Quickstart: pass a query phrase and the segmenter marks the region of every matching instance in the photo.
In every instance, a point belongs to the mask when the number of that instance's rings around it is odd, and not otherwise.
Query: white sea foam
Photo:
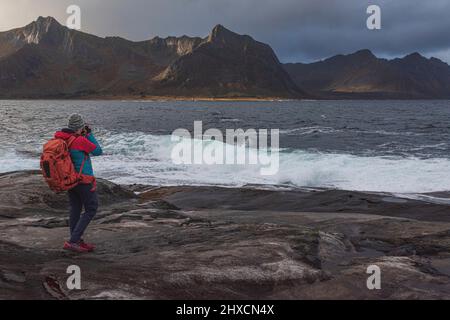
[[[94,158],[94,167],[98,176],[119,183],[133,184],[131,183],[158,185],[220,185],[224,186],[263,185],[279,185],[296,187],[331,188],[350,190],[398,193],[423,193],[450,190],[450,159],[444,158],[421,159],[412,157],[368,157],[345,154],[320,153],[301,150],[271,150],[280,154],[280,170],[276,176],[261,176],[259,165],[174,165],[171,160],[171,151],[174,144],[168,135],[159,136],[138,132],[132,133],[103,133],[99,138],[104,147],[105,155],[99,158]],[[30,155],[8,151],[0,151],[0,172],[28,169],[38,169],[39,159],[30,157]],[[251,153],[257,150],[246,150]],[[193,143],[202,143],[200,140]]]
[[[410,132],[401,131],[395,132],[396,131],[377,130],[373,130],[347,129],[337,129],[332,127],[320,126],[304,126],[306,127],[293,128],[284,130],[280,130],[281,135],[282,134],[300,136],[304,135],[317,134],[331,134],[347,132],[349,133],[364,134],[374,135],[391,136],[421,136],[425,135],[424,133]],[[327,116],[321,115],[322,118]]]
[[[304,127],[296,128],[292,129],[280,130],[280,134],[293,135],[306,135],[318,133],[325,134],[331,134],[335,133],[342,132],[342,130],[335,129],[331,127],[314,126],[310,126],[308,127]]]
[[[243,121],[241,119],[233,118],[224,118],[219,121],[221,122],[239,122]]]
[[[157,136],[139,133],[109,135],[103,139],[104,149],[108,155],[102,159],[98,159],[100,174],[122,183],[165,184],[220,185],[240,186],[248,184],[275,185],[291,185],[297,187],[321,187],[351,190],[405,193],[419,193],[450,190],[450,159],[441,158],[427,159],[396,157],[366,157],[347,154],[338,154],[311,152],[299,150],[271,150],[280,154],[280,169],[278,174],[273,176],[260,176],[258,165],[186,165],[182,166],[172,164],[170,156],[173,145],[169,136]]]
[[[27,157],[23,155],[12,150],[0,150],[0,173],[7,172],[23,170],[29,170],[38,169],[40,160],[39,158],[33,158]]]

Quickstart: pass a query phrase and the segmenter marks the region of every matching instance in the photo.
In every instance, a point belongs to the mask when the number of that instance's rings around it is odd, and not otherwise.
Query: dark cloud
[[[370,49],[380,56],[391,57],[400,56],[417,51],[428,56],[433,55],[450,62],[450,0],[435,0],[431,1],[413,0],[215,0],[77,0],[82,9],[84,31],[101,35],[118,35],[134,40],[143,40],[155,36],[184,35],[206,36],[215,24],[220,23],[237,32],[251,35],[256,39],[270,44],[275,50],[282,61],[312,61],[340,53],[348,53],[364,48]],[[25,12],[38,12],[45,15],[56,15],[60,20],[65,18],[65,7],[74,1],[39,0],[41,1],[24,1],[8,6],[18,6],[24,2],[37,9]],[[378,4],[382,11],[382,30],[371,31],[366,28],[366,10],[369,4]]]

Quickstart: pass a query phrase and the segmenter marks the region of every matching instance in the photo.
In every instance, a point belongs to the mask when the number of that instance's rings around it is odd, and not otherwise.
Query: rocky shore
[[[95,253],[80,255],[65,252],[60,248],[67,237],[67,201],[64,195],[54,195],[44,184],[38,172],[26,171],[0,175],[0,299],[331,299],[450,299],[450,206],[396,198],[388,195],[329,190],[281,191],[195,187],[171,187],[161,188],[120,186],[103,180],[99,180],[100,210],[86,237],[99,246]],[[70,264],[81,267],[82,290],[67,290],[67,268]],[[369,290],[366,285],[368,265],[377,265],[381,270],[381,290]]]

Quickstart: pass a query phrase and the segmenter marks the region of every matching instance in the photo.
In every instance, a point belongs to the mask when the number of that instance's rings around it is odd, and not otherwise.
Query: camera
[[[85,136],[91,133],[92,131],[92,129],[87,125],[83,128],[82,135]]]

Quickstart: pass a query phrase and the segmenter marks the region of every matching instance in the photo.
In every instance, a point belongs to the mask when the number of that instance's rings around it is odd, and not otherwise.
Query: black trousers
[[[80,184],[69,191],[68,194],[70,205],[70,217],[69,221],[71,237],[70,240],[71,243],[78,243],[81,239],[91,221],[97,213],[98,205],[98,196],[96,191],[92,192],[92,184]],[[82,215],[83,206],[85,211]]]

